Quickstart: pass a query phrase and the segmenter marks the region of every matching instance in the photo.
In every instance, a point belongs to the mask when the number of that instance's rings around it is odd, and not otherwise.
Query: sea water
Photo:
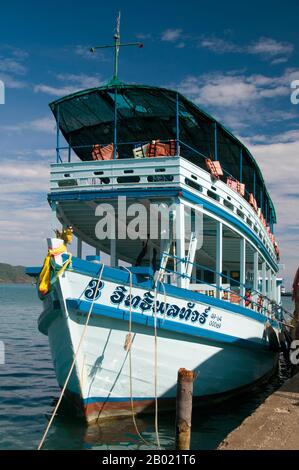
[[[5,363],[0,365],[0,449],[36,449],[60,392],[56,382],[47,338],[37,330],[37,320],[41,310],[41,303],[37,297],[35,285],[7,285],[1,284],[0,289],[0,339],[5,345]],[[68,410],[62,407],[55,418],[44,445],[44,449],[155,449],[155,436],[154,415],[137,420],[138,428],[147,442],[147,447],[138,437],[131,418],[107,421],[98,425],[86,426],[80,421],[74,418]],[[264,401],[266,397],[282,384],[291,372],[281,357],[279,373],[265,385],[258,387],[239,398],[203,409],[195,409],[193,413],[191,446],[192,450],[213,449],[235,428]],[[175,414],[159,414],[159,434],[161,447],[165,449],[174,449]],[[286,297],[285,308],[292,311],[291,300]]]

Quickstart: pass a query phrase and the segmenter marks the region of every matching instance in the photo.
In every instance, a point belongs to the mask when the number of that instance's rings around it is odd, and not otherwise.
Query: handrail
[[[241,282],[219,272],[209,267],[192,262],[186,258],[181,258],[175,255],[171,255],[164,252],[162,254],[163,257],[166,253],[170,259],[175,259],[183,263],[190,264],[193,266],[202,268],[215,274],[221,276],[221,278],[232,281],[237,284],[238,289],[239,288],[240,292],[235,292],[231,287],[227,288],[223,288],[222,286],[217,286],[217,284],[212,284],[197,278],[197,277],[187,275],[186,273],[181,273],[170,269],[166,267],[164,268],[160,267],[165,271],[175,274],[184,279],[188,279],[192,280],[195,279],[195,283],[199,283],[207,285],[212,287],[216,289],[216,292],[221,291],[235,294],[246,302],[248,302],[252,305],[256,306],[258,311],[261,312],[265,311],[268,313],[269,306],[275,310],[275,316],[280,314],[280,320],[281,318],[281,311],[293,319],[295,317],[280,305],[274,300],[263,294],[259,291],[255,289],[250,289],[251,295],[257,295],[264,303],[265,299],[267,302],[267,306],[260,304],[253,299],[248,296],[243,296],[241,293],[241,287],[246,288],[246,284],[241,283]]]

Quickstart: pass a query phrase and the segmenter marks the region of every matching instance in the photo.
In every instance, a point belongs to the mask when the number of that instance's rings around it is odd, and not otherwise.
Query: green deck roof
[[[89,89],[72,94],[50,103],[50,107],[57,121],[59,112],[59,127],[67,142],[71,144],[80,159],[85,160],[91,160],[91,145],[96,143],[105,144],[113,142],[115,95],[117,100],[117,140],[118,144],[127,143],[118,147],[120,157],[132,155],[132,142],[145,142],[158,139],[164,140],[176,138],[176,101],[179,96],[179,118],[180,140],[207,157],[215,155],[215,124],[217,124],[217,150],[218,158],[224,169],[237,179],[240,180],[240,151],[243,155],[242,178],[248,192],[254,192],[254,178],[255,182],[257,204],[263,207],[268,203],[268,221],[270,213],[272,222],[276,223],[276,216],[274,206],[265,186],[264,180],[258,164],[247,148],[220,123],[204,111],[176,91],[164,88],[141,85],[130,85],[119,82],[103,86]],[[181,146],[181,154],[201,167],[205,168],[205,163],[203,158]]]

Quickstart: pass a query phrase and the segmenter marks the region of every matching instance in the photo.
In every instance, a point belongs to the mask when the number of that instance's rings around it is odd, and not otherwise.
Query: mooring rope
[[[96,298],[97,293],[101,280],[104,268],[104,264],[102,264],[101,270],[98,278],[94,294],[88,313],[87,317],[82,334],[79,341],[73,360],[66,379],[62,389],[57,403],[53,411],[50,419],[45,431],[39,444],[37,450],[40,450],[42,447],[49,431],[61,402],[70,378],[76,362],[77,358],[79,352],[86,333],[88,324]]]
[[[158,394],[157,390],[158,384],[157,378],[158,374],[157,367],[158,363],[157,350],[158,350],[157,345],[157,284],[155,288],[154,307],[154,379],[155,401],[155,428],[156,442],[158,450],[161,450],[160,443],[158,424]]]
[[[129,329],[128,333],[126,337],[124,348],[129,351],[129,387],[130,395],[131,411],[132,419],[135,429],[137,436],[149,447],[150,443],[144,439],[138,428],[138,426],[135,417],[134,403],[133,396],[132,373],[132,354],[131,352],[133,340],[132,335],[132,272],[126,267],[122,266],[122,268],[126,270],[129,274],[130,281],[129,294],[130,301],[129,316]]]

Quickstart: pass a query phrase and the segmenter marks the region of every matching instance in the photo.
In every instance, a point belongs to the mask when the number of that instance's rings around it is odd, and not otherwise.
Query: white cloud
[[[162,41],[173,42],[177,41],[181,36],[182,32],[182,29],[166,29],[166,30],[162,32],[161,37]]]
[[[287,42],[279,41],[275,39],[267,37],[262,37],[248,45],[240,45],[228,40],[213,36],[211,37],[205,37],[201,39],[199,43],[200,47],[208,49],[218,54],[229,53],[239,53],[255,55],[266,60],[270,60],[272,64],[285,63],[293,52],[294,48],[293,44]]]
[[[256,159],[263,173],[268,188],[276,209],[278,222],[276,229],[276,234],[281,249],[282,257],[281,262],[287,266],[284,274],[290,284],[299,264],[299,257],[294,250],[299,244],[299,212],[298,208],[299,204],[298,181],[296,170],[296,163],[298,159],[299,151],[299,129],[293,129],[275,136],[259,135],[248,138],[240,138],[246,144]]]
[[[39,84],[34,86],[34,92],[40,92],[59,97],[68,95],[84,89],[91,88],[99,86],[103,83],[101,79],[98,75],[72,74],[58,74],[54,76],[60,81],[61,81],[67,84],[63,86],[55,86],[44,84]]]
[[[69,94],[75,93],[79,89],[75,86],[56,87],[44,84],[39,84],[34,86],[34,92],[37,93],[41,92],[46,94],[59,97],[68,95]]]
[[[255,54],[268,57],[284,56],[288,56],[293,53],[294,47],[291,43],[278,41],[274,39],[270,38],[262,37],[256,42],[249,46],[248,47],[248,53]]]
[[[25,81],[14,78],[12,75],[5,73],[0,72],[0,78],[4,83],[6,88],[17,89],[22,89],[27,87],[28,86],[26,82]]]
[[[8,46],[2,46],[0,49],[0,79],[4,82],[6,87],[9,88],[18,89],[25,88],[27,85],[24,80],[20,80],[19,76],[23,76],[27,73],[27,68],[24,64],[24,60],[29,55],[24,51]]]
[[[31,121],[18,123],[14,125],[4,125],[0,127],[1,130],[8,132],[22,132],[28,130],[38,132],[43,132],[53,134],[55,131],[56,126],[54,118],[46,116],[41,118],[35,119]]]
[[[282,75],[273,77],[260,74],[255,74],[246,76],[243,72],[231,71],[226,73],[220,72],[216,72],[209,74],[205,74],[197,77],[193,76],[186,77],[178,86],[181,91],[192,98],[198,104],[229,107],[242,105],[246,106],[253,101],[290,95],[290,84],[292,80],[299,77],[299,70],[293,69],[287,69]]]

